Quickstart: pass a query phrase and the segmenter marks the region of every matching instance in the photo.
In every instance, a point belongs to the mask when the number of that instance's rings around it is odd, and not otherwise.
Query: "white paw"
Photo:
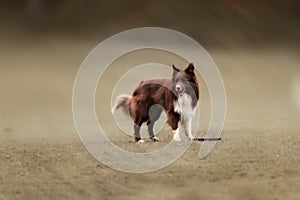
[[[190,140],[194,140],[194,137],[193,136],[189,136],[188,139]]]
[[[141,139],[136,143],[143,144],[145,141],[143,139]]]
[[[173,140],[176,141],[181,141],[179,131],[179,129],[175,129],[177,130],[173,130]]]
[[[150,138],[152,139],[151,140],[154,142],[158,142],[160,140],[155,136]]]

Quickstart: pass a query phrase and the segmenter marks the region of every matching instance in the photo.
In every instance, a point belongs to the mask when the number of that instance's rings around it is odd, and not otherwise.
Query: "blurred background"
[[[136,199],[147,199],[157,194],[165,199],[190,198],[202,197],[206,199],[218,198],[227,199],[296,199],[299,195],[300,137],[299,132],[300,114],[300,1],[294,0],[251,0],[216,0],[212,1],[198,0],[110,0],[0,0],[0,173],[0,199],[55,199],[62,198],[83,199],[87,197],[94,199],[109,197]],[[227,116],[222,138],[208,159],[203,161],[195,161],[200,144],[193,144],[191,150],[181,159],[173,165],[157,173],[137,175],[129,175],[109,169],[91,157],[81,144],[73,124],[72,111],[72,90],[77,71],[87,54],[98,44],[105,39],[122,31],[143,26],[155,26],[173,29],[184,33],[198,41],[208,52],[217,64],[224,80],[227,96]],[[139,148],[128,142],[128,138],[124,138],[122,145],[138,151],[143,147]],[[200,100],[200,105],[210,104],[205,96]],[[151,146],[150,142],[145,148]]]
[[[113,0],[109,2],[101,0],[91,0],[87,1],[81,0],[16,0],[8,1],[2,0],[0,10],[2,39],[14,38],[17,39],[31,39],[45,37],[88,38],[95,37],[99,40],[115,33],[132,28],[143,26],[156,26],[165,27],[182,31],[194,38],[206,47],[214,46],[219,48],[224,47],[229,48],[237,45],[241,46],[246,45],[252,46],[275,45],[283,44],[288,45],[297,46],[299,39],[299,21],[300,5],[299,1],[294,0],[280,1],[281,0],[267,1],[226,0],[206,1],[201,0],[179,1],[165,0],[167,1],[149,0],[140,1],[136,0],[125,0],[123,1]]]
[[[3,120],[10,124],[29,119],[28,115],[34,115],[36,120],[51,123],[56,115],[55,110],[60,109],[71,114],[71,100],[72,86],[78,69],[87,54],[99,43],[110,36],[132,28],[147,26],[157,26],[173,29],[184,33],[198,41],[206,49],[219,67],[223,77],[228,95],[229,114],[238,115],[238,111],[246,113],[272,114],[276,112],[289,115],[291,111],[299,110],[300,106],[299,84],[300,80],[299,74],[300,8],[299,1],[288,0],[283,2],[279,0],[269,1],[222,0],[212,1],[190,0],[189,2],[168,0],[164,1],[152,0],[139,1],[135,0],[113,1],[92,0],[88,1],[80,0],[15,0],[9,1],[1,0],[0,5],[0,87],[4,94],[1,99],[2,114]],[[19,113],[14,116],[10,113]]]

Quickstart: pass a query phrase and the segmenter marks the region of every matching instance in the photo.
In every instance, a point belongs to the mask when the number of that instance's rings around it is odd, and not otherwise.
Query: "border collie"
[[[195,112],[198,99],[199,99],[199,88],[197,78],[194,71],[194,66],[191,62],[185,70],[180,70],[173,65],[173,72],[172,79],[152,79],[141,81],[131,96],[129,95],[121,95],[117,97],[111,111],[114,113],[117,109],[122,108],[127,114],[131,116],[134,121],[134,129],[135,141],[142,144],[144,141],[140,136],[140,128],[143,123],[146,122],[148,127],[149,138],[154,142],[158,141],[158,139],[153,132],[154,123],[158,120],[164,108],[167,115],[167,122],[171,127],[173,131],[173,140],[180,141],[179,128],[178,124],[179,120],[185,131],[185,133],[190,140],[193,140],[192,130],[191,132],[192,124],[192,118]],[[156,106],[150,113],[150,108],[157,104],[162,106]]]

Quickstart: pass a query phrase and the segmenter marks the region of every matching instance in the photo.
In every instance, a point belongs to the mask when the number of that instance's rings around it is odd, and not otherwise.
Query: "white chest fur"
[[[177,101],[174,102],[174,111],[182,115],[187,117],[191,117],[193,116],[195,112],[195,108],[192,107],[192,100],[191,96],[187,94],[184,94],[178,98]]]
[[[192,128],[192,118],[195,113],[195,111],[196,109],[192,107],[192,100],[191,96],[187,94],[184,94],[178,98],[177,101],[174,102],[174,111],[180,114],[181,116],[181,124],[182,124],[185,131],[185,133],[188,137],[188,138],[192,140],[193,139],[193,135],[191,130]],[[177,130],[179,129],[175,130],[174,138],[172,138],[176,141],[180,141],[179,130]]]

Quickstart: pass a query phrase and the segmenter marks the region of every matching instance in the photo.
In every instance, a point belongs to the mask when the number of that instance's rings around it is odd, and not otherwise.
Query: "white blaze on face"
[[[181,91],[182,89],[182,87],[178,84],[177,83],[175,87],[176,91]]]
[[[184,92],[183,90],[185,89],[181,86],[183,85],[177,84],[176,83],[175,89],[179,97],[183,96]]]
[[[292,95],[294,103],[294,104],[299,111],[300,109],[300,78],[296,78],[298,79],[294,79],[292,82]]]

